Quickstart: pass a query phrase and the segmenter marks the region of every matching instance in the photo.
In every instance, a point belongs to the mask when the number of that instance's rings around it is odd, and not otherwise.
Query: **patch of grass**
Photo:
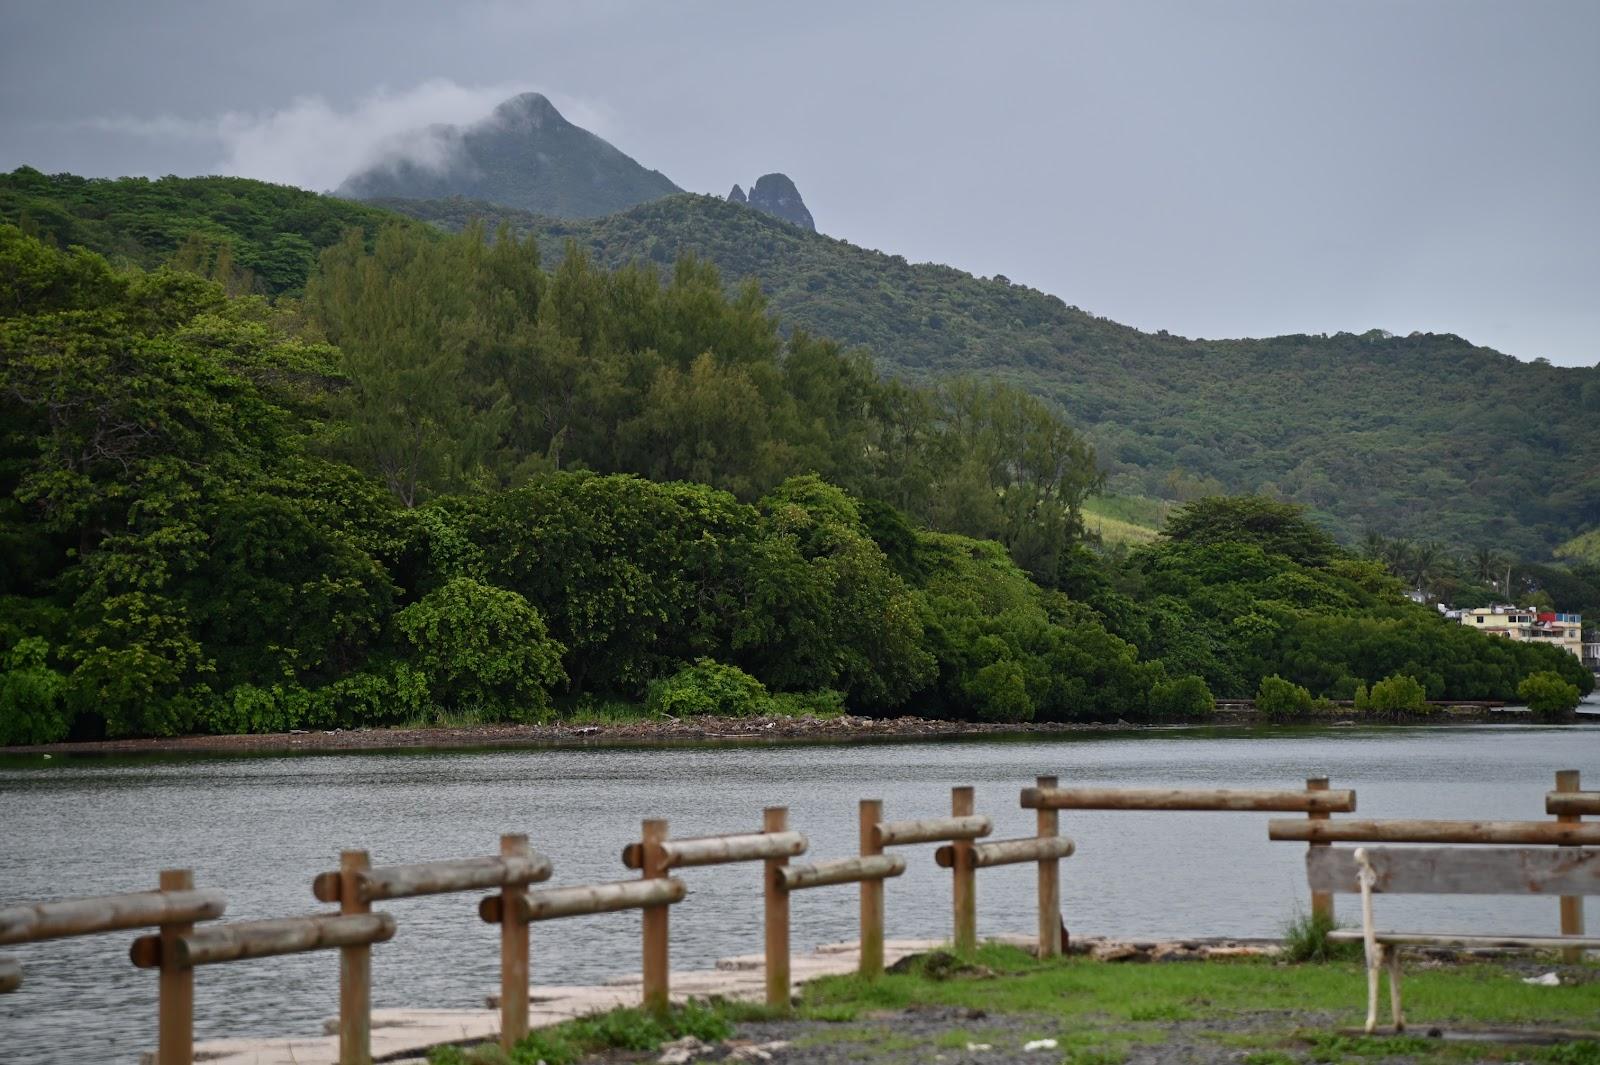
[[[1283,928],[1284,956],[1287,961],[1300,963],[1360,960],[1363,956],[1363,947],[1358,943],[1332,943],[1327,936],[1339,927],[1334,918],[1328,915],[1299,913]]]
[[[1585,1040],[1555,1046],[1540,1048],[1535,1055],[1536,1060],[1551,1065],[1600,1065],[1600,1041]]]
[[[1126,1015],[1129,1020],[1140,1022],[1175,1022],[1191,1020],[1196,1016],[1194,1010],[1183,1004],[1170,1002],[1136,1004],[1128,1008]]]
[[[1314,1033],[1306,1039],[1311,1044],[1310,1059],[1315,1062],[1340,1062],[1352,1057],[1388,1057],[1417,1054],[1427,1054],[1439,1045],[1426,1039],[1412,1036],[1350,1036],[1331,1033]]]
[[[1069,1050],[1062,1058],[1062,1065],[1120,1065],[1127,1060],[1127,1052],[1121,1049],[1100,1047]]]
[[[534,1030],[507,1055],[494,1045],[434,1048],[427,1056],[430,1065],[573,1065],[596,1053],[609,1050],[642,1052],[653,1051],[663,1043],[690,1035],[710,1043],[729,1038],[734,1028],[719,1004],[690,1003],[675,1007],[661,1019],[641,1009],[619,1009],[580,1018],[556,1026]]]
[[[1291,1055],[1281,1051],[1270,1050],[1254,1052],[1246,1055],[1242,1060],[1243,1065],[1296,1065],[1296,1059]]]

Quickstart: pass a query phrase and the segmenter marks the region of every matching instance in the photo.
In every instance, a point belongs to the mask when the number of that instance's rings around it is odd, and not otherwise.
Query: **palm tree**
[[[1437,541],[1429,540],[1415,546],[1411,554],[1409,570],[1416,590],[1426,594],[1430,583],[1442,572],[1442,567],[1445,560],[1445,551]]]

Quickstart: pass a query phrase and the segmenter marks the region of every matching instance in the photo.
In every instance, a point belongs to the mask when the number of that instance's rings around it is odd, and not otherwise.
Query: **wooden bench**
[[[1313,890],[1361,894],[1363,929],[1331,932],[1330,942],[1364,942],[1368,983],[1367,1033],[1375,1031],[1381,969],[1388,968],[1394,1031],[1403,1032],[1405,1025],[1401,1002],[1399,948],[1414,945],[1485,949],[1600,949],[1600,937],[1569,936],[1518,936],[1377,931],[1374,924],[1373,899],[1374,894],[1412,894],[1545,895],[1571,897],[1600,895],[1600,848],[1583,848],[1425,846],[1403,847],[1312,848],[1307,857],[1308,879]]]

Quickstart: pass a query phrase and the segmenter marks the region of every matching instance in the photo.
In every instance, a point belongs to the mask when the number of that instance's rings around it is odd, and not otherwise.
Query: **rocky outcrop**
[[[759,178],[746,197],[741,188],[736,184],[728,198],[730,202],[742,203],[808,231],[816,231],[813,219],[793,181],[782,173],[770,173]]]

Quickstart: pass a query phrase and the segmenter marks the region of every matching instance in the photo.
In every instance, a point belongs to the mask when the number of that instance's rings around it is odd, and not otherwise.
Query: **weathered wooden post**
[[[642,975],[644,1007],[657,1014],[665,1014],[669,1006],[669,906],[664,903],[644,907],[642,914]],[[668,822],[663,819],[647,819],[642,822],[640,861],[642,879],[660,879],[667,876],[667,868],[661,846],[668,836]]]
[[[1334,918],[1334,899],[1332,893],[1312,890],[1311,895],[1311,913],[1314,918],[1319,917],[1324,918],[1331,923]],[[1306,785],[1307,790],[1312,792],[1329,790],[1330,782],[1326,777],[1307,778]],[[1325,811],[1312,810],[1307,813],[1310,821],[1328,820],[1330,815]],[[1310,849],[1328,844],[1314,841],[1309,844]]]
[[[158,1065],[193,1065],[193,968],[178,963],[176,944],[177,938],[193,930],[193,923],[160,924],[161,961],[158,976]],[[159,889],[164,892],[193,890],[193,871],[186,869],[168,869],[159,874]]]
[[[976,949],[976,871],[973,856],[973,841],[969,838],[952,840],[953,911],[954,923],[953,946],[958,954],[970,953]],[[952,788],[951,811],[953,817],[966,817],[975,813],[975,790],[968,785]]]
[[[1060,862],[1058,858],[1041,857],[1038,863],[1038,956],[1042,958],[1059,955],[1062,950],[1060,904]],[[1057,837],[1059,833],[1059,811],[1041,806],[1036,812],[1036,834],[1040,839]],[[1036,779],[1036,786],[1041,789],[1054,789],[1059,785],[1056,776],[1041,776]]]
[[[1560,929],[1562,935],[1583,935],[1584,927],[1583,897],[1579,896],[1562,896],[1559,903]],[[1581,791],[1580,770],[1558,770],[1555,775],[1555,791],[1559,793],[1571,793]],[[1580,948],[1573,947],[1563,950],[1563,959],[1566,963],[1575,964],[1583,960],[1584,951]],[[1581,815],[1576,813],[1557,814],[1557,821],[1563,823],[1576,823],[1581,821]]]
[[[860,953],[859,972],[862,977],[870,979],[882,975],[884,964],[884,886],[880,879],[861,880],[860,891]],[[860,854],[865,858],[882,854],[882,846],[879,841],[876,827],[882,816],[882,800],[861,800],[859,807]]]
[[[527,1035],[529,1004],[529,931],[526,905],[519,905],[526,897],[526,885],[506,883],[500,891],[501,911],[501,1022],[500,1045],[508,1054],[517,1042]],[[530,858],[532,853],[526,834],[503,834],[500,840],[500,854],[507,858]]]
[[[769,1007],[786,1012],[790,1004],[790,916],[788,895],[781,883],[782,869],[789,863],[786,856],[766,858],[764,867],[766,1002]],[[763,832],[780,833],[787,831],[787,807],[767,807],[763,814]]]
[[[340,947],[340,1020],[339,1025],[340,1065],[371,1065],[371,948],[369,943],[356,943]],[[368,853],[362,849],[341,851],[339,899],[341,915],[365,914],[370,912],[370,904],[363,895],[360,877],[371,867]]]

